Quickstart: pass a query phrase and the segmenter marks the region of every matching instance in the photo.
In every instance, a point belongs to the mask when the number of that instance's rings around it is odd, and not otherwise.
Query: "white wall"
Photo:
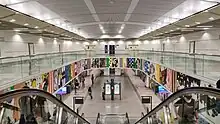
[[[196,53],[215,54],[220,54],[220,39],[219,41],[220,30],[208,30],[206,31],[205,31],[194,33],[184,35],[180,36],[173,37],[159,40],[158,44],[157,42],[156,44],[155,41],[149,41],[149,44],[141,45],[140,49],[150,50],[154,49],[155,50],[161,50],[162,43],[165,43],[165,51],[185,52],[188,53],[189,51],[189,41],[196,41]]]
[[[83,45],[81,44],[76,44],[75,42],[67,41],[54,40],[53,38],[49,38],[26,34],[17,33],[13,31],[0,31],[0,37],[2,37],[4,38],[3,42],[1,39],[0,42],[0,56],[2,57],[11,56],[28,55],[28,43],[34,43],[35,54],[59,52],[59,43],[61,46],[61,51],[65,52],[68,51],[73,51],[84,50]]]

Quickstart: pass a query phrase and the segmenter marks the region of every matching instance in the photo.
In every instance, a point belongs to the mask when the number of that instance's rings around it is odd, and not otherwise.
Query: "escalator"
[[[47,92],[41,90],[35,89],[23,89],[1,94],[0,97],[0,124],[91,124],[81,116],[79,115],[66,105],[51,94]]]
[[[135,123],[136,124],[219,124],[220,122],[220,91],[219,89],[203,87],[194,87],[190,88],[186,88],[178,91],[174,93],[148,113]]]
[[[97,120],[96,119],[96,124],[130,124],[129,117],[128,118],[128,113],[122,114],[102,114],[98,113]]]

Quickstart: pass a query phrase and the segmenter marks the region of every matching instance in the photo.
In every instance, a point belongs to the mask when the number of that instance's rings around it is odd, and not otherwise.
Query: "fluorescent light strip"
[[[211,25],[205,25],[201,26],[196,26],[199,28],[210,28],[214,26]]]

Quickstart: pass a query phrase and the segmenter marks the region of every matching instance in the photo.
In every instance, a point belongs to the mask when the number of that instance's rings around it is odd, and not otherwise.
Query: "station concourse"
[[[0,124],[218,124],[220,119],[220,42],[219,32],[220,10],[220,0],[215,0],[0,0]]]

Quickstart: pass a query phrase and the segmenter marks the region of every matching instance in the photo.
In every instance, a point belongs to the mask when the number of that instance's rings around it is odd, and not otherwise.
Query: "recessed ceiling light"
[[[190,25],[185,25],[185,27],[190,27]]]
[[[47,31],[47,29],[44,29],[44,31]]]
[[[181,28],[176,28],[178,30]]]
[[[40,27],[36,26],[35,26],[36,29]]]
[[[55,31],[50,31],[53,33]]]
[[[17,14],[19,14],[19,12],[14,12]]]
[[[118,30],[120,31],[117,33],[121,34],[122,32],[122,30]]]
[[[0,24],[2,23],[1,21]]]
[[[169,30],[172,32],[174,30]]]
[[[214,20],[214,18],[212,17],[210,17],[209,20]]]
[[[194,22],[197,24],[202,24],[199,22]]]
[[[203,11],[206,12],[210,12],[207,10]]]
[[[164,33],[169,33],[167,32],[166,32]]]
[[[15,22],[16,20],[15,19],[11,19],[10,22]]]
[[[26,23],[25,22],[24,26],[28,26],[30,24]]]

